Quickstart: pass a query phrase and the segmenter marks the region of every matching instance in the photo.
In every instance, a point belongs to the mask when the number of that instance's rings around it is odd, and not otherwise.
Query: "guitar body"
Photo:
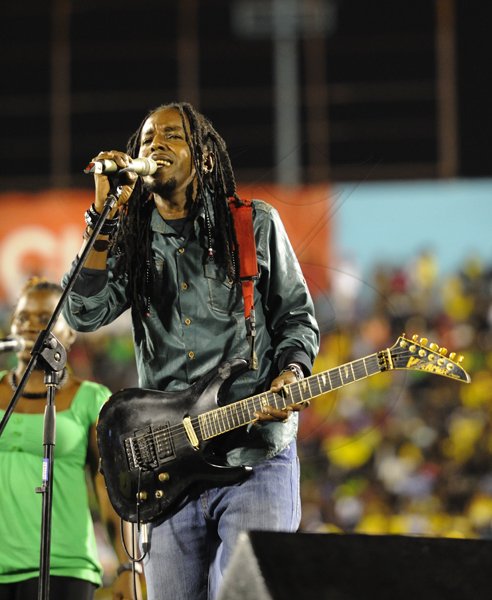
[[[214,463],[209,442],[201,438],[194,415],[215,409],[226,396],[232,382],[247,369],[247,362],[241,358],[224,363],[187,389],[179,392],[166,392],[136,388],[125,389],[115,393],[101,409],[97,426],[97,438],[101,461],[101,469],[111,501],[116,512],[122,519],[132,522],[148,522],[164,516],[195,489],[238,482],[246,477],[252,469],[245,467],[230,467]]]

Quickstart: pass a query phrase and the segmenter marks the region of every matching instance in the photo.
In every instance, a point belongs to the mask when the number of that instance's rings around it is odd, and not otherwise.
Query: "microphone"
[[[139,175],[151,175],[155,173],[158,168],[158,164],[151,158],[136,158],[125,168],[119,167],[115,161],[108,159],[97,160],[92,162],[84,169],[84,173],[108,174],[120,172],[127,172],[129,171],[137,173]]]
[[[25,347],[25,343],[23,339],[14,337],[11,337],[0,340],[0,352],[17,352],[22,351]]]

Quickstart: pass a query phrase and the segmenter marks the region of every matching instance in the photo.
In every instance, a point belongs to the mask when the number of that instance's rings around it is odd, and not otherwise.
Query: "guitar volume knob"
[[[162,482],[167,481],[170,479],[170,476],[168,472],[162,472],[158,474],[158,480]]]
[[[164,492],[161,490],[156,490],[155,494],[155,498],[158,499],[163,498],[164,496]]]
[[[138,500],[143,501],[147,500],[148,496],[148,493],[145,491],[141,491],[137,493],[136,496]]]

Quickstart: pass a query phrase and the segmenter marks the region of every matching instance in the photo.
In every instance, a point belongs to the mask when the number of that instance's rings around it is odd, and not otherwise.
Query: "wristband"
[[[106,219],[101,228],[99,233],[103,235],[107,235],[111,236],[116,231],[120,218],[116,217],[111,219]],[[90,208],[85,212],[85,222],[90,228],[94,230],[100,215],[96,210],[93,203]]]
[[[97,252],[103,252],[108,250],[111,243],[111,239],[96,239],[92,245],[92,249]],[[89,227],[87,227],[84,232],[83,236],[83,240],[88,241],[92,235],[89,233]]]
[[[110,240],[101,240],[99,239],[94,241],[92,248],[95,252],[103,252],[107,251],[110,245]]]

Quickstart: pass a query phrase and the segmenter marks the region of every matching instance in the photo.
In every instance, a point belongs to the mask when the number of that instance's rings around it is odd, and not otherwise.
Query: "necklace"
[[[41,399],[46,398],[47,392],[42,392],[32,393],[23,391],[21,396],[27,399]],[[7,375],[7,380],[14,392],[17,390],[18,384],[16,375],[14,371],[10,371]],[[59,382],[55,385],[56,389],[60,389],[66,384],[68,377],[68,373],[67,369],[63,369]]]

